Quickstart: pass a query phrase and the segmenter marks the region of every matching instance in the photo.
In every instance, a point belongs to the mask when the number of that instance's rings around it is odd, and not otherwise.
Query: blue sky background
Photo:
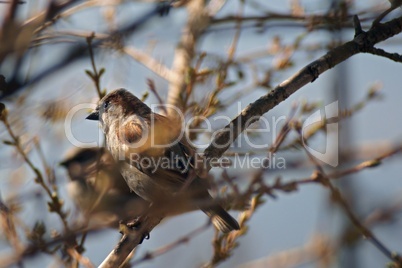
[[[341,109],[350,107],[364,98],[372,84],[381,84],[383,99],[370,102],[363,110],[341,123],[340,145],[351,149],[361,146],[390,145],[402,142],[401,106],[402,94],[402,65],[373,55],[363,54],[352,58],[321,75],[315,82],[305,86],[265,116],[270,120],[274,116],[288,115],[292,103],[303,100],[312,101],[322,101],[325,105],[338,100]],[[300,186],[299,191],[288,194],[279,193],[277,199],[266,198],[266,204],[260,207],[251,220],[249,232],[239,240],[239,245],[231,258],[219,267],[232,267],[288,249],[303,246],[317,231],[335,237],[345,219],[339,211],[328,205],[328,193],[323,187],[316,185]],[[10,117],[23,118],[28,135],[40,137],[49,163],[55,167],[61,193],[65,198],[67,206],[73,207],[63,187],[67,181],[65,173],[57,164],[72,146],[65,137],[63,122],[56,125],[44,122],[31,112],[42,109],[44,102],[56,99],[62,104],[75,105],[85,102],[97,102],[95,87],[83,71],[91,68],[89,59],[84,58],[30,88],[33,93],[28,106],[19,107],[9,102]],[[394,200],[401,195],[401,156],[397,155],[387,160],[377,168],[369,169],[343,179],[352,181],[358,215],[366,215],[375,208]],[[107,68],[101,86],[110,90],[124,86],[139,97],[147,90],[146,78],[154,79],[161,96],[166,98],[168,83],[127,56],[108,50],[100,50],[96,57],[97,66]],[[185,9],[174,10],[166,17],[154,19],[125,42],[145,51],[154,45],[150,55],[171,67],[175,46],[186,18]],[[195,267],[211,258],[213,228],[153,260],[144,263],[139,267]],[[137,250],[137,257],[170,243],[206,222],[207,218],[202,212],[194,212],[164,220],[151,234],[151,239],[143,243]],[[21,167],[8,157],[12,150],[4,145],[0,150],[0,191],[3,199],[15,192],[29,192],[38,188],[34,183],[30,171],[23,172]],[[290,28],[272,27],[260,35],[252,28],[246,28],[242,32],[236,56],[244,55],[254,50],[266,48],[274,36],[280,36],[284,44],[291,44],[296,36],[305,30],[301,27]],[[108,230],[87,238],[85,254],[95,265],[99,264],[115,245],[121,235],[115,230]],[[72,29],[92,31],[100,31],[106,28],[98,9],[93,8],[76,14],[69,19],[57,23],[56,30]],[[227,52],[234,34],[234,28],[224,31],[214,26],[203,37],[198,50],[223,55]],[[32,74],[50,64],[61,55],[70,44],[47,45],[34,51],[24,67]],[[22,216],[31,227],[37,219],[43,220],[56,229],[60,227],[59,219],[43,210],[45,200],[35,200],[26,204]],[[367,241],[361,240],[357,251],[358,267],[383,267],[389,261]],[[390,248],[401,251],[402,246],[400,214],[393,225],[381,225],[371,230]],[[100,133],[95,123],[84,120],[86,113],[85,109],[74,117],[72,131],[81,141],[96,141]],[[310,53],[298,52],[294,55],[295,65],[286,71],[273,75],[273,85],[277,85],[305,65],[324,54],[325,49]],[[125,3],[117,12],[117,22],[120,26],[151,7],[147,4]],[[307,36],[303,41],[305,45],[319,43],[323,45],[332,37],[327,31],[318,31]],[[317,13],[327,10],[329,1],[300,1],[307,11]],[[311,169],[274,171],[285,179],[310,177]],[[400,35],[384,42],[379,46],[390,52],[402,53]],[[265,88],[256,88],[241,99],[241,107],[245,106],[267,92]],[[270,1],[264,4],[269,10],[286,12],[290,1]],[[32,1],[23,6],[19,15],[25,17],[43,5],[43,1]],[[52,260],[47,256],[41,255],[26,262],[31,267],[42,267]],[[218,16],[235,13],[239,5],[237,1],[229,1]],[[356,1],[356,8],[373,6],[381,1]],[[354,30],[344,30],[341,37],[346,41],[353,38]],[[333,267],[353,267],[341,257]],[[273,57],[260,59],[259,64],[273,65]],[[248,75],[244,83],[235,88],[233,92],[241,91],[243,86],[251,82]],[[223,112],[230,117],[235,117],[237,109],[229,109]],[[198,96],[204,96],[209,84],[197,90]],[[333,86],[337,86],[342,98],[334,97]],[[147,103],[157,102],[151,93]],[[247,14],[259,14],[256,10],[247,9]],[[0,139],[6,139],[6,134],[1,128]],[[222,99],[230,97],[233,93],[222,94]],[[1,73],[7,73],[7,69],[3,64]],[[401,15],[401,10],[396,10],[393,15]],[[0,240],[0,248],[6,248],[5,244]],[[276,176],[268,176],[266,180],[273,180]],[[314,267],[311,263],[299,267]],[[212,59],[207,64],[215,64]]]

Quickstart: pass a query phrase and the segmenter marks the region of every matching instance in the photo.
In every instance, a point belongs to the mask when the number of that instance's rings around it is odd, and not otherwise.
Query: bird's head
[[[104,96],[99,102],[97,106],[93,112],[86,117],[86,119],[91,120],[99,120],[104,130],[108,128],[113,122],[123,122],[125,118],[126,118],[132,115],[137,115],[141,117],[148,117],[151,113],[151,109],[134,95],[125,89],[121,88],[113,91]]]

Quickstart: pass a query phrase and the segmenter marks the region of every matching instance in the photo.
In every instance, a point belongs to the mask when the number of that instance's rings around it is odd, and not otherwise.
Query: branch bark
[[[138,245],[142,243],[145,234],[149,234],[155,226],[159,224],[162,218],[154,216],[145,218],[141,225],[138,229],[129,230],[126,228],[125,232],[120,240],[113,250],[109,254],[105,259],[99,266],[99,268],[113,268],[120,267],[124,262],[129,255]]]

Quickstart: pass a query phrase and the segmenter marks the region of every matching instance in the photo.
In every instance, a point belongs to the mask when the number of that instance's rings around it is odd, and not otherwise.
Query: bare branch
[[[185,27],[180,41],[176,48],[172,71],[176,74],[176,79],[170,83],[167,103],[183,109],[183,105],[180,100],[180,97],[186,86],[186,73],[188,72],[195,53],[195,47],[199,37],[209,25],[209,17],[206,9],[205,8],[205,0],[192,0],[187,4],[188,18],[189,18]]]
[[[347,216],[356,228],[358,228],[362,235],[366,238],[380,251],[392,261],[395,261],[398,265],[402,265],[402,258],[397,254],[393,252],[384,245],[374,234],[374,233],[365,226],[354,213],[351,209],[345,198],[344,198],[339,190],[334,186],[332,184],[329,179],[321,170],[317,175],[317,180],[322,181],[323,185],[327,186],[330,190],[334,200],[338,203]]]
[[[128,227],[126,230],[118,244],[116,246],[100,265],[99,268],[110,268],[119,267],[126,259],[135,247],[143,241],[145,233],[150,233],[155,226],[158,225],[161,220],[161,217],[146,217],[146,219],[141,222],[141,226],[137,229],[128,230]]]
[[[271,91],[246,107],[235,119],[217,134],[211,144],[205,151],[205,156],[208,166],[211,159],[221,156],[230,146],[237,137],[251,124],[255,122],[264,114],[276,106],[281,102],[285,100],[292,94],[307,84],[316,80],[321,74],[354,55],[367,51],[367,48],[371,48],[376,44],[401,32],[402,30],[402,16],[391,21],[373,28],[367,32],[363,32],[352,40],[328,52],[322,57],[306,66],[287,80],[280,84]]]
[[[15,72],[8,83],[8,87],[6,91],[0,91],[0,100],[16,92],[26,86],[31,85],[38,82],[64,67],[87,55],[87,44],[80,44],[65,52],[65,56],[63,57],[57,62],[30,79],[30,81],[26,82],[21,81],[17,72]],[[116,31],[112,31],[106,39],[97,40],[92,43],[93,47],[98,47],[103,44],[107,42],[116,38],[120,38],[125,35],[135,32],[137,30],[146,23],[152,18],[159,15],[162,10],[166,9],[166,7],[161,5],[157,5],[156,7],[147,12],[142,16]]]
[[[62,206],[63,205],[57,193],[53,192],[51,188],[45,183],[44,177],[40,170],[34,164],[25,151],[20,141],[20,137],[15,134],[8,120],[7,114],[7,110],[5,110],[5,106],[1,103],[4,109],[1,113],[0,119],[6,128],[8,133],[12,140],[9,145],[14,146],[17,151],[18,152],[35,175],[36,176],[35,181],[38,184],[44,189],[51,201],[49,203],[49,210],[55,213],[59,216],[62,223],[66,232],[70,232],[70,229],[68,225],[66,217],[67,215]]]
[[[401,55],[397,53],[392,53],[386,52],[386,51],[382,49],[372,47],[374,48],[368,48],[367,53],[369,53],[375,55],[384,57],[396,62],[401,62],[402,64],[402,55]]]
[[[176,81],[179,79],[178,78],[174,72],[173,72],[167,67],[153,58],[149,55],[133,47],[125,46],[127,47],[122,48],[122,51],[133,58],[135,60],[161,77],[165,79],[170,82]]]

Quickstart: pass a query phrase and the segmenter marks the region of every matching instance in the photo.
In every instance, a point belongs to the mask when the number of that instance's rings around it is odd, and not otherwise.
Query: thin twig
[[[156,74],[163,78],[169,82],[172,82],[178,80],[177,75],[173,72],[166,66],[160,62],[156,60],[149,55],[144,52],[137,49],[133,47],[127,46],[126,46],[122,48],[122,51],[147,68]]]
[[[342,195],[339,189],[332,184],[329,177],[326,174],[322,166],[314,156],[310,154],[306,147],[303,148],[309,158],[315,165],[317,169],[312,178],[326,187],[330,190],[333,200],[338,203],[344,212],[350,220],[361,233],[367,239],[381,252],[392,261],[394,261],[400,266],[402,266],[402,257],[389,249],[362,223],[354,213],[350,207],[346,199]],[[302,138],[302,135],[300,131],[300,138]]]
[[[21,156],[22,156],[25,162],[36,175],[35,182],[39,184],[45,191],[52,201],[53,206],[52,207],[53,211],[58,214],[63,224],[65,231],[68,232],[70,231],[66,218],[66,214],[62,210],[60,201],[57,194],[53,193],[50,188],[46,184],[42,174],[39,169],[35,166],[23,149],[19,138],[15,134],[12,129],[8,121],[7,116],[1,118],[1,120],[5,126],[9,134],[13,141],[13,145]]]
[[[371,47],[373,48],[369,48],[366,52],[371,54],[387,58],[393,61],[398,62],[402,62],[402,55],[401,55],[397,53],[390,53],[385,51],[385,50],[378,48],[377,48]]]
[[[230,63],[233,61],[238,43],[239,41],[242,28],[242,20],[238,20],[236,23],[236,29],[234,37],[231,45],[229,49],[228,58],[227,62]],[[241,2],[241,5],[238,16],[241,17],[242,17],[244,10],[244,2]]]
[[[45,154],[44,153],[40,145],[39,138],[37,137],[36,136],[33,140],[33,141],[38,152],[40,158],[42,162],[43,167],[45,170],[47,176],[47,180],[48,182],[52,187],[53,191],[55,191],[57,190],[57,186],[55,182],[55,177],[54,172],[50,167],[46,160]]]
[[[88,258],[81,255],[76,249],[70,248],[67,251],[70,256],[79,263],[80,263],[85,267],[89,268],[93,268],[95,267]],[[78,265],[77,266],[78,268]]]
[[[98,72],[96,66],[93,51],[92,45],[93,39],[95,35],[93,32],[91,35],[86,38],[87,41],[90,58],[93,71],[92,73],[88,73],[91,77],[95,85],[99,98],[100,99],[102,99],[104,94],[102,92],[100,86],[100,79],[103,72]]]
[[[334,186],[332,184],[326,175],[319,172],[326,180],[324,184],[330,189],[332,195],[336,201],[341,207],[345,213],[351,221],[355,226],[355,227],[359,229],[363,236],[369,240],[375,247],[391,260],[396,262],[400,265],[402,265],[402,257],[389,249],[361,222],[351,209],[345,198],[344,198],[339,190]],[[321,178],[316,178],[319,179]]]
[[[151,79],[147,79],[147,84],[150,91],[154,94],[163,110],[166,116],[167,112],[167,111],[163,101],[161,97],[156,88],[154,81]]]

